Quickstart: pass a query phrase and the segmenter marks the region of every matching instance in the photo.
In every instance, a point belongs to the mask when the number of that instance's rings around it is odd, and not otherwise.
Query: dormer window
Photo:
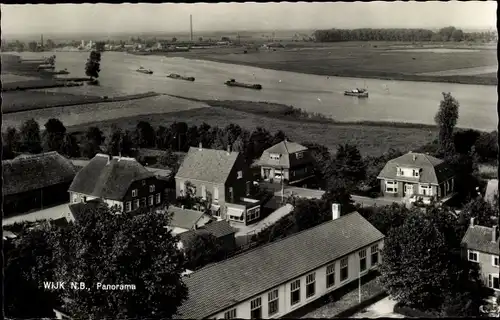
[[[398,166],[397,171],[397,176],[404,176],[404,173],[401,167],[400,169]]]
[[[137,192],[138,190],[137,189],[133,189],[132,192],[132,197],[136,197],[137,196]]]
[[[155,185],[151,185],[150,184],[149,189],[150,192],[154,192],[155,190]]]
[[[419,177],[419,171],[421,170],[417,169],[413,169],[412,172],[413,177]]]
[[[296,158],[299,159],[303,158],[303,152],[300,152],[296,153]]]
[[[240,179],[243,177],[243,173],[241,170],[237,172],[237,178]]]
[[[281,155],[279,154],[270,154],[270,158],[273,160],[279,160]]]

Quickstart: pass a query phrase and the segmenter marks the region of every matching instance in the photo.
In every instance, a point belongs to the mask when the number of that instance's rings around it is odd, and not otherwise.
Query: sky
[[[378,1],[369,3],[358,2],[348,3],[343,2],[331,3],[239,3],[157,4],[104,4],[2,5],[1,27],[4,34],[19,34],[84,33],[161,32],[189,32],[189,14],[193,15],[193,29],[200,32],[217,31],[244,31],[299,30],[327,28],[438,28],[452,25],[464,29],[495,28],[497,3],[493,1],[439,2],[435,1],[421,2],[384,2]]]

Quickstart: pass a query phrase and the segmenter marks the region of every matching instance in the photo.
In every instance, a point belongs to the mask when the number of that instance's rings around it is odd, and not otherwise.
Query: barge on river
[[[140,68],[136,70],[137,72],[147,74],[153,74],[153,71],[149,69],[146,69],[141,66]]]
[[[349,96],[353,96],[361,98],[368,98],[369,95],[367,90],[366,89],[362,89],[356,88],[357,89],[347,90],[349,91],[344,91],[344,95]]]
[[[225,85],[229,86],[246,88],[260,90],[262,89],[262,85],[258,84],[249,84],[241,83],[234,80],[236,79],[231,79],[227,81],[226,80]]]
[[[195,81],[195,78],[193,77],[185,77],[178,74],[175,74],[173,73],[166,76],[169,78],[181,80],[191,81],[191,82]]]

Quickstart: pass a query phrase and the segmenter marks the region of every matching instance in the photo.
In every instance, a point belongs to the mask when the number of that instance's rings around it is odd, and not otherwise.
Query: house
[[[449,199],[454,193],[455,188],[454,181],[455,174],[449,166],[442,160],[426,154],[409,152],[409,153],[388,161],[380,173],[377,178],[380,180],[380,186],[382,194],[387,197],[406,198],[411,201],[421,197],[424,202],[430,202],[430,199],[441,200]]]
[[[339,210],[332,210],[332,220],[282,239],[197,270],[183,278],[189,292],[189,298],[180,306],[177,318],[189,319],[280,318],[358,279],[376,268],[381,260],[380,251],[383,246],[384,235],[356,212],[341,216]]]
[[[182,162],[175,177],[176,189],[176,197],[185,196],[190,193],[211,203],[212,215],[222,220],[227,220],[234,224],[248,224],[256,222],[260,217],[260,201],[249,197],[252,182],[250,170],[243,156],[237,152],[218,150],[202,148],[201,143],[198,148],[191,147]],[[190,186],[190,190],[186,189]]]
[[[80,170],[69,187],[68,191],[70,194],[70,203],[86,202],[86,201],[98,198],[103,200],[110,207],[122,212],[130,212],[142,208],[152,208],[160,206],[164,204],[164,190],[165,182],[158,179],[152,172],[148,170],[133,158],[121,157],[113,157],[103,154],[97,154],[87,165]]]
[[[67,190],[77,172],[71,161],[56,152],[50,152],[33,155],[21,155],[11,160],[2,160],[3,185],[2,189],[3,193],[3,211],[5,217],[13,214],[22,213],[35,209],[39,210],[52,205],[64,203],[69,200]]]
[[[194,230],[202,227],[213,219],[210,216],[201,211],[194,210],[182,208],[181,207],[169,206],[167,210],[168,213],[172,214],[170,225],[172,229],[172,233],[177,235],[190,230]]]
[[[486,201],[492,205],[495,205],[495,201],[497,201],[499,193],[498,192],[498,188],[499,184],[498,183],[498,179],[489,179],[487,183],[484,199]]]
[[[479,264],[481,277],[485,285],[495,291],[500,292],[500,288],[499,275],[500,271],[499,264],[500,246],[498,225],[492,228],[483,226],[475,225],[473,217],[467,231],[462,240],[463,253],[467,260]]]
[[[236,232],[227,221],[208,221],[205,225],[193,230],[193,229],[179,234],[180,242],[181,243],[180,247],[184,249],[195,236],[207,233],[213,235],[220,243],[223,250],[228,253],[232,252],[236,249],[235,232]]]
[[[282,181],[287,184],[294,185],[305,182],[314,176],[313,169],[313,160],[308,149],[300,144],[286,140],[285,140],[265,150],[258,161],[258,165],[260,166],[261,178],[266,181],[278,182]]]

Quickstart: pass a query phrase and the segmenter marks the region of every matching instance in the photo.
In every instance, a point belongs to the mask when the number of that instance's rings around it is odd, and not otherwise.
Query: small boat
[[[45,70],[50,69],[52,70],[56,68],[52,65],[48,64],[43,64],[38,66],[38,70]]]
[[[225,82],[225,85],[230,86],[246,88],[260,90],[262,89],[262,85],[258,84],[248,84],[237,82],[236,83],[235,79],[230,79],[230,80]]]
[[[69,70],[68,72],[67,69],[63,69],[65,70],[61,70],[54,72],[54,74],[59,75],[65,75],[70,74]]]
[[[368,98],[368,92],[366,89],[362,89],[356,88],[357,89],[347,90],[349,91],[344,91],[344,95],[349,96],[353,96],[363,98]]]
[[[146,74],[153,74],[153,71],[149,69],[146,69],[141,66],[140,68],[135,71]]]
[[[175,79],[190,81],[195,81],[195,78],[193,77],[185,77],[178,74],[176,74],[173,73],[168,75],[166,76],[173,79]]]

